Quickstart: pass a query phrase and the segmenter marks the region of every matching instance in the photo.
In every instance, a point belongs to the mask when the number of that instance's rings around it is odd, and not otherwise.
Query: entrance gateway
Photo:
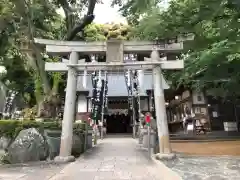
[[[122,73],[129,70],[144,70],[147,72],[152,72],[153,78],[154,100],[155,101],[156,117],[158,132],[160,154],[165,155],[171,154],[171,149],[169,141],[168,123],[167,122],[163,86],[162,69],[182,69],[184,66],[183,60],[164,60],[159,57],[159,52],[180,51],[183,49],[183,42],[156,45],[154,42],[141,42],[112,40],[105,42],[96,42],[60,41],[40,39],[35,38],[34,40],[36,44],[41,44],[46,46],[47,53],[59,55],[69,55],[69,62],[45,62],[45,70],[55,72],[68,72],[65,102],[64,112],[62,124],[62,130],[60,152],[59,156],[54,160],[59,161],[71,161],[75,158],[71,156],[73,128],[73,124],[75,117],[75,106],[78,72],[82,72],[109,71],[112,73]],[[79,53],[91,55],[92,54],[102,54],[106,55],[106,62],[85,62],[85,60],[79,60]],[[142,53],[143,52],[151,54],[151,58],[144,58],[144,61],[140,61],[124,62],[124,54]]]

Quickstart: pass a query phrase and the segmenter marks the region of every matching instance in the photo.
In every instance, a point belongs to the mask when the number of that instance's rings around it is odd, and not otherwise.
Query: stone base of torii
[[[60,154],[55,159],[56,162],[65,162],[74,161],[74,158],[71,153],[73,130],[73,124],[75,116],[75,106],[77,83],[77,73],[84,70],[93,71],[97,70],[120,69],[152,69],[154,80],[154,94],[156,115],[159,143],[159,154],[156,155],[160,159],[170,159],[176,156],[172,152],[170,144],[165,104],[164,91],[162,85],[162,69],[183,69],[183,60],[162,61],[159,56],[158,50],[163,47],[155,47],[152,43],[151,47],[152,51],[151,58],[145,58],[145,61],[139,61],[132,63],[123,63],[123,53],[127,51],[144,51],[144,48],[149,51],[151,42],[144,46],[143,43],[144,42],[135,42],[135,46],[128,47],[126,44],[125,50],[122,42],[118,43],[119,45],[115,48],[103,47],[98,49],[103,52],[107,49],[111,50],[110,52],[106,51],[107,59],[115,59],[116,61],[112,62],[108,60],[106,63],[79,63],[79,59],[78,52],[88,51],[89,47],[81,50],[81,46],[77,46],[76,42],[71,42],[66,46],[67,42],[62,42],[58,41],[58,43],[47,40],[35,39],[36,44],[46,44],[46,50],[51,53],[70,53],[69,63],[49,63],[45,65],[45,71],[66,71],[68,72],[65,102],[64,113],[62,124],[62,132],[61,139]],[[97,51],[95,46],[91,46],[93,52]],[[182,49],[182,45],[180,45],[179,50]],[[82,44],[87,47],[86,43]]]

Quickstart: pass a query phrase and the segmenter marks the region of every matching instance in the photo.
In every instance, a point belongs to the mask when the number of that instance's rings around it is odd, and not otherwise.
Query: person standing
[[[185,115],[183,119],[183,122],[184,134],[187,134],[188,129],[187,129],[189,124],[193,124],[194,123],[193,120],[191,113],[191,109],[190,111],[189,107],[186,106],[184,112],[185,110]]]

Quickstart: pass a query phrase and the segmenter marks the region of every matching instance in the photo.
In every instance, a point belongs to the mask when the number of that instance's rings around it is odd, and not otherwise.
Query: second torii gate
[[[152,42],[147,42],[121,41],[115,40],[104,42],[83,42],[61,41],[38,39],[34,39],[35,43],[45,45],[47,53],[65,55],[69,55],[70,53],[69,63],[59,62],[45,63],[45,70],[50,71],[63,71],[68,72],[65,102],[64,113],[62,125],[62,129],[60,153],[54,160],[63,162],[75,160],[71,153],[73,129],[73,125],[75,114],[75,105],[77,82],[77,72],[86,70],[89,71],[103,70],[136,69],[136,70],[140,69],[153,70],[154,80],[154,89],[157,125],[159,138],[160,154],[162,156],[171,156],[171,149],[169,141],[168,123],[167,122],[165,104],[164,94],[162,86],[161,69],[181,69],[184,67],[183,60],[178,60],[162,61],[159,56],[158,51],[179,51],[183,49],[183,42],[170,44],[157,45]],[[98,62],[86,63],[81,60],[79,62],[79,52],[88,54],[101,53],[106,53],[106,62],[102,63]],[[145,61],[140,61],[124,63],[123,58],[124,53],[152,52],[150,58],[145,58]]]

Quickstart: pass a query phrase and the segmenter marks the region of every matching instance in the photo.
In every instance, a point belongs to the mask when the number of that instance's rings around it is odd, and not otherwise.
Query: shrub
[[[34,118],[37,114],[37,107],[35,106],[31,108],[27,108],[23,109],[22,114],[23,112],[23,117],[26,119],[34,119]]]
[[[61,132],[62,126],[61,122],[54,121],[50,122],[39,122],[31,120],[25,120],[21,121],[17,120],[0,120],[0,137],[4,136],[9,138],[13,138],[18,135],[18,134],[21,130],[31,128],[35,128],[39,130],[41,132],[43,132],[44,129],[55,130],[60,130]],[[73,124],[73,131],[78,133],[82,133],[86,128],[84,123]]]

